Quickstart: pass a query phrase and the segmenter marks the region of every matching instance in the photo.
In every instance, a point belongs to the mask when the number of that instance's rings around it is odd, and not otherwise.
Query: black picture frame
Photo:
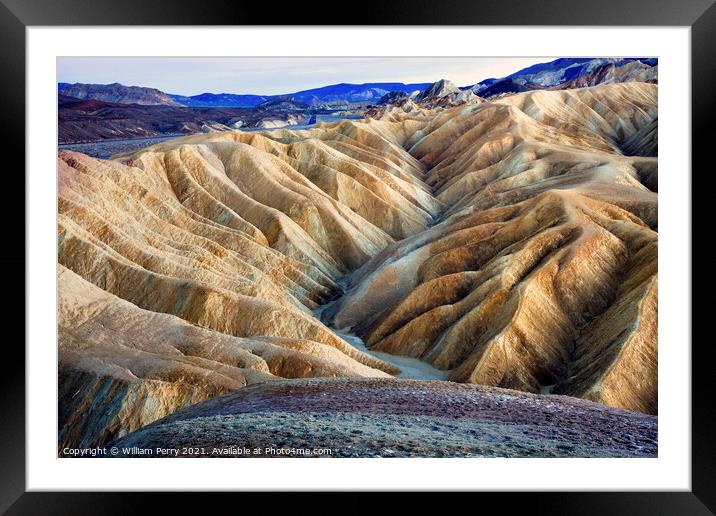
[[[710,173],[710,147],[714,141],[714,85],[716,56],[716,6],[712,0],[523,0],[518,2],[453,0],[434,2],[423,0],[382,1],[372,5],[348,6],[352,16],[340,15],[340,4],[318,1],[294,10],[270,9],[266,4],[203,0],[199,3],[186,0],[0,0],[0,48],[2,76],[0,87],[4,118],[3,145],[13,149],[24,149],[25,123],[25,29],[29,26],[130,25],[343,25],[348,18],[354,25],[474,25],[691,26],[692,118],[692,169]],[[481,505],[486,498],[510,497],[499,504],[528,504],[532,514],[714,514],[716,510],[716,432],[711,376],[713,350],[710,340],[696,341],[692,348],[692,488],[691,492],[547,493],[470,493]],[[161,494],[111,493],[27,493],[25,487],[25,355],[17,339],[6,339],[3,355],[6,365],[1,376],[0,404],[2,419],[0,426],[0,512],[10,514],[123,514],[149,508],[147,497],[160,497],[167,513],[173,504],[187,510],[203,502],[179,493]],[[5,225],[5,241],[14,243],[0,258],[4,271],[25,270],[24,226],[17,223],[18,213],[24,213],[24,194],[4,200],[5,211],[14,210],[14,223]],[[366,513],[378,502],[385,509],[400,510],[388,502],[352,493],[343,495],[344,512]],[[14,191],[25,191],[23,178],[24,154],[16,153],[20,162],[4,169],[4,176],[19,183]],[[314,505],[303,501],[308,495],[294,494],[292,499],[274,507],[293,511]],[[7,274],[7,292],[23,292],[20,274]],[[247,494],[242,494],[242,505],[254,502]],[[15,301],[15,310],[33,308]],[[212,505],[226,496],[213,494]],[[413,501],[422,503],[422,495],[414,494]],[[692,343],[671,343],[685,347]],[[404,512],[404,501],[398,506]]]

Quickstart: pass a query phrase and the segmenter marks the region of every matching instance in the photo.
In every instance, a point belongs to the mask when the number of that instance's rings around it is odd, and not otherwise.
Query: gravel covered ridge
[[[120,456],[147,456],[134,449],[175,448],[179,456],[307,456],[290,450],[325,450],[310,456],[352,457],[655,457],[657,453],[657,417],[613,408],[584,400],[562,396],[529,394],[510,390],[449,382],[362,378],[319,378],[266,382],[246,387],[236,392],[203,402],[173,414],[126,436],[111,445],[121,450]],[[258,454],[245,454],[248,449],[263,450]]]

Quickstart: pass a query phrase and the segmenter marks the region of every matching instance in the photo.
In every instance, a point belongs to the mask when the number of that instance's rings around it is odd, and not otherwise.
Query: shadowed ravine
[[[334,307],[340,304],[342,297],[346,292],[350,274],[336,280],[339,291],[339,296],[313,310],[313,315],[332,330],[338,336],[347,342],[359,351],[364,352],[395,366],[400,370],[394,376],[398,378],[421,380],[446,380],[450,374],[450,370],[440,370],[428,363],[413,357],[409,357],[371,350],[365,344],[362,338],[351,332],[351,328],[341,329],[330,326],[330,318],[324,319],[324,315]],[[426,228],[430,228],[438,222],[441,214],[440,212]],[[434,196],[434,192],[430,193]]]
[[[393,365],[399,369],[396,378],[400,378],[422,380],[445,380],[450,371],[442,371],[418,359],[374,351],[368,349],[362,339],[349,331],[343,331],[329,327],[332,331],[359,351],[364,352]],[[313,312],[314,317],[322,321],[322,314],[334,303],[340,302],[340,296],[336,299],[316,308]],[[341,286],[341,281],[336,282]]]
[[[104,445],[185,408],[245,391],[283,397],[288,391],[270,387],[287,379],[302,389],[318,377],[322,395],[331,396],[331,382],[342,392],[371,388],[387,399],[398,395],[394,379],[443,380],[414,383],[448,419],[458,412],[450,396],[471,388],[487,399],[509,388],[518,405],[536,418],[541,404],[571,413],[577,406],[600,414],[600,423],[639,420],[638,439],[655,437],[657,402],[657,251],[658,247],[657,84],[630,82],[559,91],[530,91],[487,102],[474,95],[437,96],[374,110],[370,118],[318,124],[308,130],[227,131],[168,140],[106,161],[67,151],[58,152],[59,197],[58,238],[60,422],[60,447]],[[579,447],[578,417],[569,417],[572,443],[552,442],[546,456],[594,453]],[[592,445],[619,456],[631,453],[596,439]],[[540,439],[528,455],[540,455]]]

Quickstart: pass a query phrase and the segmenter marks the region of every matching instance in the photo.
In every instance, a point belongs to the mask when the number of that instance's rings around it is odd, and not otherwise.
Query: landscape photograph
[[[646,56],[566,57],[63,57],[57,59],[57,456],[64,458],[441,458],[658,458],[658,58]]]

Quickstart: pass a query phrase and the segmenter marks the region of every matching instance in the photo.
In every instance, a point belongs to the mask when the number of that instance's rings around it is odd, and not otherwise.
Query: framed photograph
[[[205,2],[1,1],[7,154],[18,159],[26,196],[10,194],[6,213],[26,213],[25,238],[12,226],[8,242],[26,239],[26,254],[8,253],[6,271],[26,270],[25,349],[7,345],[0,509],[10,514],[120,512],[136,510],[146,503],[132,491],[423,491],[516,492],[539,513],[712,514],[716,507],[708,345],[691,339],[691,180],[710,147],[716,10],[711,1],[500,2],[398,3],[361,7],[349,23],[316,19],[316,12],[335,12],[335,4],[276,14],[261,6]]]

